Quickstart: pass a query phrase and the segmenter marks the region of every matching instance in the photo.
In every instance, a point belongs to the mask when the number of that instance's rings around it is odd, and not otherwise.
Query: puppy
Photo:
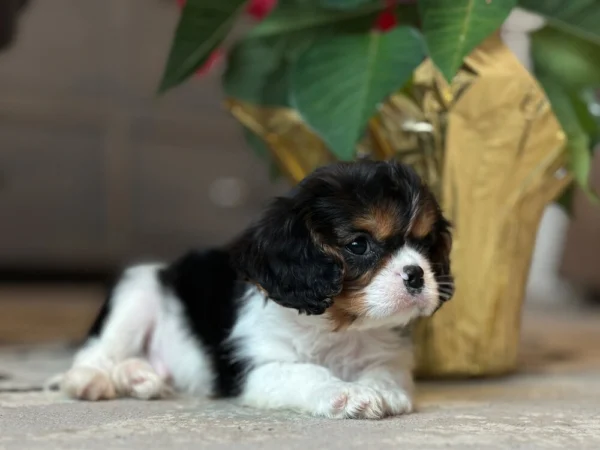
[[[453,295],[454,285],[450,270],[451,233],[434,197],[412,169],[396,162],[339,163],[318,169],[297,186],[287,197],[277,198],[257,221],[225,248],[189,253],[170,264],[139,265],[128,269],[114,288],[92,327],[87,342],[76,355],[71,369],[62,377],[61,388],[72,397],[89,401],[127,396],[144,399],[164,397],[170,391],[214,397],[236,397],[242,404],[260,408],[289,409],[322,417],[376,419],[412,411],[411,349],[396,331],[415,318],[432,314]]]

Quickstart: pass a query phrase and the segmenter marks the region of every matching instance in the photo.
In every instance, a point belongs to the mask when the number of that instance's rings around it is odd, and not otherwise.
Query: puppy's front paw
[[[60,384],[62,391],[72,398],[91,401],[106,400],[112,399],[116,397],[116,390],[108,374],[98,369],[90,367],[74,367],[65,374]]]
[[[167,392],[164,382],[148,362],[140,359],[130,359],[122,362],[113,368],[112,377],[115,386],[120,395],[129,396],[140,399],[145,400],[160,398],[166,396]]]
[[[372,419],[380,419],[386,416],[386,404],[381,394],[377,391],[369,387],[350,383],[343,383],[338,386],[326,389],[318,394],[321,398],[317,411],[315,411],[316,415],[331,418]]]
[[[405,391],[400,388],[396,389],[392,388],[386,389],[377,389],[383,400],[386,413],[389,416],[393,416],[411,413],[413,410],[413,406],[411,396]]]

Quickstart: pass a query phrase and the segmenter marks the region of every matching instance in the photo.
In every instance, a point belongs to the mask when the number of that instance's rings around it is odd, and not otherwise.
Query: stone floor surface
[[[91,449],[268,449],[466,449],[600,449],[600,314],[587,312],[531,311],[525,315],[520,370],[518,374],[500,379],[426,383],[419,384],[418,411],[412,415],[379,421],[337,421],[311,418],[285,412],[268,412],[242,408],[227,402],[213,402],[189,398],[147,402],[128,400],[94,403],[72,402],[55,393],[39,391],[42,381],[68,364],[71,351],[62,346],[7,348],[0,351],[0,449]]]

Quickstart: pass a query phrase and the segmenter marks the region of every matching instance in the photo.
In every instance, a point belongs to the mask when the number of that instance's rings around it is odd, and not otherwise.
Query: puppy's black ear
[[[249,281],[255,283],[267,293],[270,298],[282,306],[292,308],[307,314],[322,314],[333,303],[332,298],[341,293],[344,273],[342,259],[334,251],[319,240],[317,234],[311,231],[301,208],[288,198],[279,198],[266,212],[260,221],[248,229],[231,247],[232,265]]]

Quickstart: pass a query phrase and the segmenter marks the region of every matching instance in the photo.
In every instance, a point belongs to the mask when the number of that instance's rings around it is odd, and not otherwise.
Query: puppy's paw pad
[[[76,367],[71,369],[66,373],[61,381],[60,386],[61,390],[66,393],[69,397],[82,400],[95,401],[112,399],[116,397],[116,390],[108,374],[98,369],[87,367]]]
[[[331,404],[331,407],[338,412],[343,410],[346,406],[348,402],[348,396],[345,392],[335,397]]]
[[[323,415],[332,418],[373,419],[379,419],[385,416],[384,402],[380,394],[376,391],[367,387],[356,385],[347,385],[342,388],[338,388],[337,392],[325,397],[330,399]]]
[[[379,419],[385,416],[384,402],[380,394],[376,391],[370,388],[361,386],[357,386],[350,389],[349,400],[345,413],[347,418],[366,419]]]
[[[138,359],[130,359],[119,364],[113,369],[112,378],[118,392],[122,395],[145,400],[153,399],[163,397],[166,392],[166,388],[162,379],[151,366],[148,362]]]

